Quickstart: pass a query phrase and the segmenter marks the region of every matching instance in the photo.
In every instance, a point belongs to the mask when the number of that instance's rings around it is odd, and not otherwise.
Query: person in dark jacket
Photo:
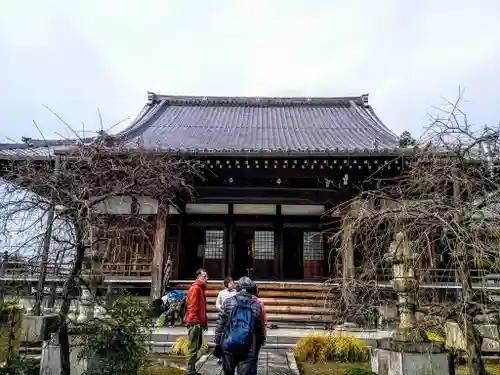
[[[203,333],[207,328],[206,301],[205,289],[208,278],[207,272],[203,269],[197,270],[197,278],[192,286],[188,290],[186,298],[186,313],[184,320],[188,329],[188,333],[189,349],[186,374],[191,375],[197,374],[195,367],[198,357],[198,353],[202,345]]]
[[[221,344],[224,339],[225,335],[229,334],[230,323],[229,318],[233,309],[238,305],[238,299],[243,300],[253,300],[255,295],[258,293],[256,283],[247,277],[243,277],[238,281],[237,288],[237,294],[225,300],[220,312],[215,332],[215,347],[214,355],[222,358],[223,371],[225,375],[234,375],[236,368],[239,375],[255,375],[257,371],[258,356],[261,348],[265,343],[266,338],[265,331],[265,326],[261,304],[257,301],[251,305],[255,320],[255,325],[252,334],[252,342],[250,346],[248,354],[243,358],[235,358],[232,354],[223,351]]]

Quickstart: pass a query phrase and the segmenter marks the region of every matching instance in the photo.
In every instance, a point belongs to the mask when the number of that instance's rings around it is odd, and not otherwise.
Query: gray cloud
[[[75,128],[99,129],[97,108],[101,108],[106,126],[137,114],[146,100],[147,90],[173,94],[226,95],[304,95],[338,96],[371,93],[370,101],[381,118],[396,134],[408,129],[417,135],[434,106],[442,104],[441,97],[455,98],[459,84],[467,88],[465,108],[477,124],[494,123],[500,119],[500,108],[496,102],[500,94],[500,79],[497,72],[500,61],[500,2],[493,0],[483,0],[474,4],[468,1],[421,1],[416,4],[397,0],[359,1],[316,0],[304,1],[238,1],[184,2],[160,0],[136,1],[52,1],[44,2],[19,0],[0,3],[0,113],[2,136],[18,139],[23,135],[38,137],[38,132],[31,122],[35,119],[46,137],[71,136],[70,132],[41,105],[46,104],[55,110]]]

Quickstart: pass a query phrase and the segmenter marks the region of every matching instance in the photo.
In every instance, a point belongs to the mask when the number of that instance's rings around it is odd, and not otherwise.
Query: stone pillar
[[[413,249],[414,244],[409,241],[405,232],[398,232],[389,248],[389,256],[392,263],[393,271],[392,285],[398,296],[398,308],[400,320],[399,326],[390,340],[378,340],[376,346],[372,348],[372,370],[379,375],[393,375],[450,374],[449,362],[442,343],[435,343],[428,340],[424,331],[417,325],[415,315],[416,303],[416,292],[418,288],[418,281],[415,276],[414,263],[416,254]]]
[[[418,282],[415,276],[414,268],[415,254],[404,232],[400,232],[395,235],[395,239],[391,244],[389,250],[389,254],[392,261],[393,276],[391,283],[397,294],[398,302],[398,309],[400,321],[399,326],[396,332],[400,341],[407,341],[411,339],[417,339],[425,342],[426,338],[419,336],[422,334],[416,324],[415,311],[417,302],[415,296],[415,294],[418,289]]]

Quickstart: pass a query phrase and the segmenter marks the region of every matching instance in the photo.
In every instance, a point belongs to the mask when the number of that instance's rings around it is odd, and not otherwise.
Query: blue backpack
[[[236,357],[246,357],[252,345],[253,331],[255,324],[255,317],[253,312],[252,305],[257,302],[250,298],[243,299],[238,297],[236,297],[238,304],[232,309],[228,326],[227,325],[225,337],[222,343],[222,349]]]

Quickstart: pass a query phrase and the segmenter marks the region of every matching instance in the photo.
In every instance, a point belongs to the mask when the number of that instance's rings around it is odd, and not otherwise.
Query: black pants
[[[257,367],[258,357],[248,357],[244,359],[238,359],[230,355],[225,353],[222,357],[222,363],[224,375],[234,375],[237,368],[238,375],[256,375],[257,371]]]

